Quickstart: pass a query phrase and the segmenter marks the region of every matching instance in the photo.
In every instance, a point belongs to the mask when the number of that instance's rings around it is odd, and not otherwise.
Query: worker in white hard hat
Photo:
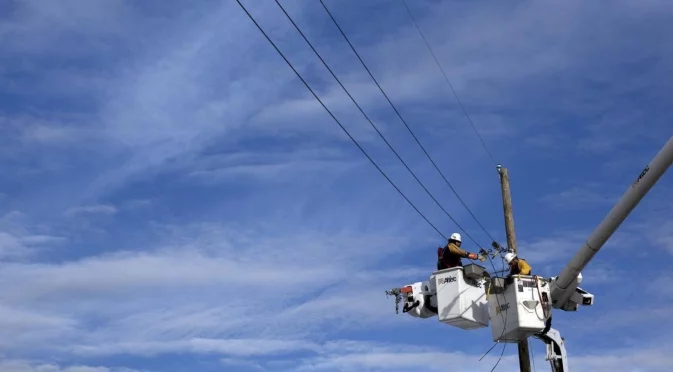
[[[462,241],[460,233],[453,233],[449,238],[446,247],[439,247],[437,252],[438,256],[437,270],[440,270],[455,267],[462,266],[461,258],[467,258],[473,260],[478,258],[477,254],[468,252],[460,248]]]
[[[512,252],[508,252],[504,257],[505,261],[506,261],[510,268],[510,272],[508,277],[515,275],[530,275],[532,269],[530,265],[523,259],[519,259],[516,254]]]

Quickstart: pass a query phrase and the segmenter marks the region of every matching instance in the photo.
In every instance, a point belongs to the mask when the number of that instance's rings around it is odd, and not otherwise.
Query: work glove
[[[473,253],[469,253],[467,257],[469,259],[474,260],[478,258],[477,254]]]

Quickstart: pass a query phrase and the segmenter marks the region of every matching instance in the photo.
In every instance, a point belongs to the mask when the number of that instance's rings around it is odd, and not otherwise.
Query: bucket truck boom
[[[617,229],[625,219],[670,166],[673,162],[673,137],[671,137],[663,147],[643,170],[604,219],[593,232],[571,260],[564,268],[557,277],[552,278],[551,289],[552,307],[568,311],[576,311],[579,305],[591,305],[593,301],[593,296],[577,287],[581,281],[581,272]]]
[[[673,136],[644,169],[621,198],[557,277],[545,278],[534,275],[516,275],[506,278],[494,276],[497,272],[490,273],[484,268],[475,264],[435,271],[430,276],[429,280],[412,284],[386,292],[396,297],[396,307],[404,300],[404,313],[422,319],[437,317],[441,323],[465,330],[474,330],[490,326],[493,340],[497,342],[516,342],[531,337],[539,339],[547,345],[547,359],[551,364],[552,372],[569,372],[565,343],[559,332],[551,327],[551,314],[553,308],[569,311],[576,311],[579,305],[593,305],[593,295],[577,287],[582,281],[581,270],[585,267],[645,195],[673,163]],[[489,252],[482,252],[487,259]]]

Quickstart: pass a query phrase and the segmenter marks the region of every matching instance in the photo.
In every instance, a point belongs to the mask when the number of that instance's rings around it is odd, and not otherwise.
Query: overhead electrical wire
[[[504,354],[505,350],[507,346],[507,343],[503,343],[503,347],[500,355],[494,366],[492,367],[491,372],[495,370],[499,364]],[[508,314],[508,309],[505,309],[505,315],[503,321],[503,330],[499,338],[501,338],[504,334],[504,332],[507,326]],[[499,341],[496,341],[482,356],[479,360],[480,361],[490,353],[497,345]],[[506,271],[505,270],[505,262],[504,257],[501,256],[502,272]],[[494,272],[497,272],[493,261],[489,255],[488,258],[490,263],[493,268]],[[495,297],[499,307],[500,307],[500,302],[496,293]],[[501,317],[503,316],[501,311]]]
[[[299,73],[248,11],[240,0],[236,0],[238,4],[250,19],[279,54],[321,105],[335,121],[351,140],[377,169],[382,175],[435,231],[446,239],[446,235],[441,232],[404,194],[368,154],[328,108]],[[344,86],[306,37],[298,26],[277,0],[276,3],[331,74],[363,115],[393,152],[421,186],[442,210],[471,241],[480,246],[458,223],[442,206],[407,165],[386,139]],[[324,8],[370,76],[398,116],[402,121],[418,144],[449,187],[478,224],[494,243],[495,241],[460,197],[422,145],[418,139],[372,74],[322,0],[320,1]],[[404,0],[401,0],[420,34],[452,91],[465,115],[480,139],[484,148],[493,162],[497,164],[492,155],[468,114],[426,39]],[[502,358],[507,344],[504,343],[501,354],[491,371],[495,370]],[[507,310],[505,310],[504,324],[506,327],[507,317]],[[489,260],[495,272],[495,267],[489,255]],[[491,347],[482,358],[486,356],[494,347]]]
[[[279,1],[275,0],[276,3],[288,19],[306,42],[322,63],[341,87],[365,118],[381,138],[423,189],[457,227],[477,246],[481,247],[481,245],[470,235],[440,203],[432,194],[401,157],[391,144],[388,141],[378,128],[361,107],[319,53],[301,30],[300,28],[286,11]]]
[[[504,343],[503,346],[501,353],[497,361],[494,366],[491,370],[490,372],[493,372],[497,367],[502,359],[502,358],[504,355],[505,350],[507,346],[507,343]]]
[[[495,159],[475,125],[464,106],[448,77],[437,58],[433,50],[422,31],[420,27],[416,21],[405,0],[401,0],[408,14],[428,49],[441,72],[446,82],[450,88],[458,103],[462,111],[475,132],[480,140],[483,147],[486,151],[488,155],[495,165],[498,165]]]
[[[378,170],[382,175],[416,211],[436,232],[446,239],[447,237],[433,224],[428,219],[408,198],[395,184],[386,174],[367,153],[335,116],[328,108],[299,73],[271,39],[239,0],[236,0],[238,4],[250,19],[279,54],[316,99],[352,141]]]
[[[503,336],[507,326],[508,316],[508,309],[505,309],[505,314],[503,317],[502,311],[500,312],[501,318],[503,321],[503,329],[499,338]],[[496,341],[482,356],[479,360],[480,361],[490,353],[497,345],[499,341]],[[495,369],[499,363],[504,353],[505,348],[507,343],[504,343],[501,353],[500,357],[491,371]],[[497,270],[492,260],[489,254],[487,256],[495,274]],[[499,309],[501,306],[498,296],[498,294],[495,294],[496,301],[498,305]],[[502,271],[504,271],[504,258],[501,257],[502,261],[503,267]]]
[[[417,137],[379,83],[372,73],[343,30],[324,2],[320,0],[320,2],[327,13],[364,68],[376,85],[399,118],[422,150],[433,166],[441,176],[447,185],[480,227],[490,239],[494,242],[496,241],[490,233],[485,228],[466,204],[451,184],[421,143]]]
[[[405,0],[399,0],[401,1],[411,20],[425,44],[427,48],[449,87],[463,113],[479,139],[484,149],[489,157],[496,166],[498,164],[483,138],[479,132],[459,97],[437,57],[413,15]],[[504,343],[499,358],[491,370],[493,372],[499,364],[504,354],[507,344],[508,343]],[[485,357],[498,343],[495,343],[481,358]],[[507,311],[506,311],[503,332],[506,327]],[[489,259],[494,270],[496,270],[489,255]],[[504,257],[503,260],[503,272],[504,270]],[[496,294],[496,300],[499,298]],[[494,242],[496,240],[491,238]]]

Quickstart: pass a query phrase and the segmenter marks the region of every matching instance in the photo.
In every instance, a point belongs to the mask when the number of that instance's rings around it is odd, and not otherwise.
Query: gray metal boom
[[[552,285],[551,290],[552,303],[555,308],[562,308],[574,292],[575,288],[568,288],[576,285],[576,278],[617,229],[625,219],[659,179],[663,175],[673,162],[673,137],[671,137],[663,147],[641,173],[586,241],[571,260],[563,269]]]

